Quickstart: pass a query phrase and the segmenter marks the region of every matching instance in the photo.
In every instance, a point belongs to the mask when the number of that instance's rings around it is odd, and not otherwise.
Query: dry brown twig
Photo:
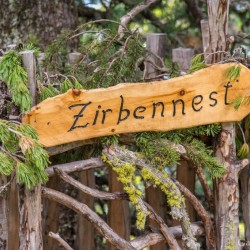
[[[125,28],[134,18],[137,15],[149,7],[149,6],[158,1],[159,0],[146,0],[137,5],[130,11],[125,15],[121,17],[121,21],[118,30],[118,35],[119,33],[121,38],[122,37],[125,30]]]
[[[69,244],[64,240],[62,239],[58,233],[49,232],[49,236],[59,242],[59,244],[63,246],[66,250],[73,250],[73,248],[71,248]]]

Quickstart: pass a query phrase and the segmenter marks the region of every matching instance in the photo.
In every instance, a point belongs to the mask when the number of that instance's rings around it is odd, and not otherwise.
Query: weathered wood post
[[[161,190],[157,187],[156,187],[151,186],[146,189],[146,198],[147,202],[151,205],[158,214],[159,215],[164,219],[166,213],[165,210],[165,200],[166,200],[165,196]],[[166,44],[167,35],[162,33],[158,34],[157,33],[153,33],[151,34],[147,34],[146,38],[147,48],[147,49],[161,58],[163,58],[164,57]],[[150,79],[155,77],[161,73],[150,63],[146,63],[146,73],[145,77],[146,79]],[[164,243],[159,243],[149,248],[152,250],[162,250],[166,249],[166,247]],[[151,56],[150,60],[152,60],[157,66],[161,67],[163,66],[160,61],[156,58]],[[157,227],[157,226],[153,221],[149,220],[151,225],[155,227]]]
[[[0,188],[1,186],[0,193],[0,229],[1,227],[0,234],[0,249],[2,249],[4,250],[8,248],[8,203],[7,196],[8,192],[7,189],[5,193],[3,189],[2,191],[3,186],[7,185],[7,177],[3,175],[0,175]]]
[[[195,193],[195,172],[192,166],[187,161],[183,160],[177,166],[176,175],[176,179],[186,187],[193,193]],[[181,71],[186,72],[189,68],[191,64],[191,60],[194,55],[194,49],[188,48],[177,48],[172,50],[172,57],[173,62],[177,62],[179,66]],[[186,208],[191,222],[195,221],[196,214],[194,209],[192,205],[187,201],[186,202]]]
[[[42,211],[41,196],[41,186],[39,183],[35,188],[31,189],[25,188],[23,200],[23,204],[21,204],[20,225],[20,249],[24,249],[31,250],[35,249],[38,250],[43,249],[42,229],[41,216]],[[36,105],[37,98],[36,93],[37,95],[36,70],[36,62],[35,58],[34,51],[24,51],[22,53],[23,63],[28,75],[28,85],[32,99],[32,105]]]
[[[108,222],[110,226],[118,235],[127,240],[129,239],[130,235],[130,222],[129,205],[128,201],[124,200],[114,200],[108,202],[108,208],[109,206],[108,215]],[[109,175],[108,179],[109,185],[109,191],[113,193],[114,192],[124,192],[123,188],[123,184],[117,180],[117,175],[110,167],[109,170]],[[114,250],[117,248],[116,247],[110,244],[109,245],[109,250]]]
[[[236,162],[235,139],[235,123],[222,123],[222,131],[218,139],[218,141],[215,147],[215,153],[219,161],[224,165],[227,170],[226,174],[221,178],[215,180],[214,183],[215,209],[216,239],[216,249],[241,249],[238,242],[239,238],[239,215],[238,211],[239,207],[239,191],[238,176],[239,172],[246,164],[246,162]],[[209,52],[212,53],[207,60],[207,62],[215,63],[221,61],[224,57],[224,52],[227,48],[227,32],[229,8],[229,0],[222,1],[218,0],[207,0],[209,33]]]

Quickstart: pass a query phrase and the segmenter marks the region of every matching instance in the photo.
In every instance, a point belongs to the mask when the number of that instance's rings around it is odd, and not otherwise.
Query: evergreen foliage
[[[0,174],[10,175],[15,169],[18,183],[25,183],[28,188],[32,187],[39,183],[45,183],[48,178],[45,169],[48,165],[48,155],[47,153],[38,142],[37,134],[33,128],[27,124],[20,124],[16,122],[11,122],[3,120],[0,120],[0,141],[1,145],[0,150]]]
[[[11,94],[12,100],[17,106],[20,106],[21,112],[25,112],[31,108],[31,98],[26,83],[27,85],[27,74],[26,72],[22,66],[22,61],[21,56],[18,52],[14,50],[11,50],[6,53],[5,53],[0,61],[0,79],[6,83],[9,89]]]
[[[203,68],[205,68],[208,66],[204,63],[203,56],[202,54],[198,54],[194,56],[191,61],[191,65],[188,72],[191,73],[192,73]]]

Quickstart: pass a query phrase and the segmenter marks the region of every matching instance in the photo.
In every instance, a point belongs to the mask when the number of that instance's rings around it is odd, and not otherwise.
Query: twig
[[[164,238],[162,234],[160,233],[150,233],[145,235],[137,237],[137,238],[131,241],[131,245],[135,247],[138,250],[143,249],[147,247],[149,247],[161,242],[164,242]],[[204,234],[204,228],[201,222],[195,222],[191,224],[191,229],[193,233],[196,237],[203,236]],[[172,233],[175,238],[180,239],[182,238],[182,230],[180,226],[176,226],[174,227],[169,227],[169,231]]]
[[[111,193],[97,190],[97,189],[90,188],[71,177],[61,170],[57,168],[53,167],[55,172],[61,179],[70,184],[81,191],[96,198],[107,200],[113,200],[117,199],[119,200],[124,199],[128,199],[128,195],[126,193],[114,192],[116,193]]]
[[[119,33],[121,38],[122,37],[126,26],[128,25],[128,23],[132,21],[137,14],[138,16],[138,14],[146,9],[152,4],[158,1],[156,0],[146,0],[137,5],[130,11],[125,15],[121,17],[121,21],[118,30],[118,35]]]
[[[66,250],[73,250],[73,248],[71,248],[69,244],[64,240],[62,239],[58,233],[49,232],[49,233],[48,235],[52,238],[59,242]]]
[[[107,165],[99,158],[91,158],[87,160],[82,160],[68,163],[55,165],[47,168],[46,171],[49,177],[55,175],[54,168],[59,169],[64,172],[67,173],[76,172],[90,169],[104,167]]]
[[[196,173],[198,177],[204,192],[205,196],[206,199],[212,212],[214,211],[214,198],[210,188],[209,187],[205,177],[205,175],[201,167],[199,166],[194,166],[195,173]]]
[[[170,248],[170,249],[181,250],[181,249],[176,240],[174,237],[174,235],[170,232],[168,227],[164,221],[155,211],[148,203],[144,202],[144,203],[149,211],[151,212],[150,217],[157,223],[159,227],[161,232],[165,238]]]
[[[42,195],[43,197],[57,202],[65,206],[86,217],[86,219],[90,221],[94,226],[97,231],[106,239],[118,249],[135,250],[135,249],[130,243],[123,239],[110,228],[109,225],[85,204],[81,203],[67,195],[61,192],[56,191],[45,187],[42,187]]]
[[[208,213],[207,212],[205,209],[195,196],[183,185],[177,181],[175,179],[175,183],[183,194],[189,201],[203,221],[206,234],[206,241],[207,249],[215,249],[215,233],[213,225]]]

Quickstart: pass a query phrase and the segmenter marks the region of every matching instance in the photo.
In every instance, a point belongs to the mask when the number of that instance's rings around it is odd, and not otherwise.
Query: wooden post
[[[79,249],[83,248],[87,250],[91,250],[95,249],[94,238],[95,235],[94,230],[93,224],[86,219],[82,216],[79,216],[78,224],[77,241],[77,249]],[[95,182],[94,169],[84,171],[80,172],[79,177],[80,182],[89,187],[94,188],[95,188]],[[85,204],[94,211],[94,198],[91,196],[80,192],[79,197],[79,201]]]
[[[148,203],[152,206],[159,216],[164,220],[165,218],[166,213],[165,202],[166,198],[162,191],[157,187],[156,187],[151,186],[146,189],[146,199]],[[163,59],[164,55],[165,55],[166,43],[167,35],[163,33],[151,33],[153,34],[148,34],[146,35],[146,39],[147,49],[151,52]],[[150,79],[155,77],[161,73],[150,63],[147,63],[145,68],[146,72],[145,79]],[[159,243],[149,248],[152,250],[162,250],[166,249],[164,242],[163,243]],[[162,67],[163,66],[160,60],[153,56],[149,59],[151,60],[158,66]],[[149,220],[149,224],[152,226],[157,228],[157,225],[151,220]]]
[[[195,171],[194,171],[192,166],[189,165],[187,161],[181,161],[177,166],[176,175],[176,179],[186,187],[193,193],[195,193]],[[191,64],[191,60],[194,55],[194,49],[188,48],[175,48],[177,49],[173,49],[172,55],[173,59],[173,63],[174,62],[178,63],[179,66],[181,71],[186,72],[189,68]],[[194,209],[192,205],[187,201],[186,202],[186,208],[191,222],[195,221],[196,217],[196,214]]]
[[[172,56],[172,61],[178,63],[179,66],[181,71],[187,72],[191,65],[191,60],[194,55],[194,49],[188,48],[175,48],[177,49],[173,49]]]
[[[35,249],[38,250],[43,249],[42,231],[41,216],[42,209],[41,198],[41,185],[39,184],[34,188],[29,190],[25,188],[23,202],[20,217],[20,249],[27,249],[31,250]],[[30,92],[32,99],[32,105],[36,105],[36,91],[37,87],[36,80],[36,63],[35,58],[34,51],[24,51],[22,53],[23,63],[28,75],[28,84]]]
[[[250,242],[250,174],[249,172],[250,170],[248,165],[241,173],[240,175],[241,193],[240,192],[241,197],[242,211],[243,215],[243,219],[245,226],[245,240],[246,242]],[[250,248],[250,246],[245,246],[244,250],[249,250]]]
[[[239,170],[245,166],[244,162],[236,162],[235,139],[235,123],[222,123],[222,131],[215,146],[215,153],[219,161],[224,165],[227,170],[226,174],[221,178],[216,179],[214,182],[215,210],[216,240],[216,249],[240,249],[239,240],[239,215],[238,211],[239,207],[239,191],[238,178]],[[229,0],[222,1],[218,0],[207,0],[208,14],[209,34],[203,35],[209,37],[209,52],[212,53],[206,61],[214,63],[223,60],[224,54],[218,51],[225,51],[227,48],[227,32],[229,9]]]
[[[1,249],[5,250],[8,249],[8,200],[7,200],[9,192],[4,193],[3,191],[1,194],[0,192],[0,249]],[[1,188],[5,185],[7,184],[7,177],[3,175],[0,175],[0,186]]]
[[[120,236],[126,240],[129,240],[130,234],[130,220],[129,209],[129,205],[128,201],[123,200],[119,201],[120,200],[116,200],[112,201],[109,201],[108,204],[109,209],[108,212],[108,223],[113,230]],[[123,184],[119,181],[117,179],[117,175],[110,167],[109,170],[109,191],[113,193],[114,192],[124,192],[123,188]],[[110,244],[108,244],[108,249],[111,250],[116,250],[116,247]]]

